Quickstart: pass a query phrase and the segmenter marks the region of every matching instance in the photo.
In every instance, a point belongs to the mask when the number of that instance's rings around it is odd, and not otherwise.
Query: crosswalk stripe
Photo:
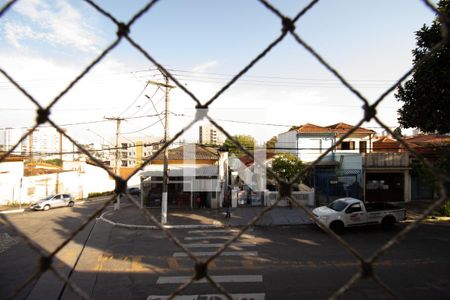
[[[182,244],[187,248],[217,248],[222,246],[224,244],[222,243],[213,243],[209,244],[197,243],[194,243],[190,244]],[[251,247],[256,246],[256,243],[232,243],[231,246],[242,247]]]
[[[207,236],[200,236],[184,237],[185,240],[198,240],[215,239],[228,240],[232,238],[234,236],[216,235],[211,235]],[[239,237],[239,239],[246,238],[251,238],[251,236],[244,234],[243,235]]]
[[[208,233],[235,233],[240,231],[236,229],[200,229],[198,230],[192,230],[188,231],[188,234]]]
[[[215,239],[228,240],[232,238],[231,236],[227,236],[219,235],[217,236],[202,236],[186,237],[183,239],[188,240],[198,240]]]
[[[220,254],[220,256],[256,256],[258,255],[257,251],[241,251],[229,252],[225,251]],[[217,252],[192,252],[192,254],[198,257],[201,256],[211,256]],[[173,257],[187,257],[188,255],[186,253],[182,252],[175,252],[173,255]]]
[[[216,276],[210,276],[214,281],[220,283],[238,283],[263,282],[263,275],[218,275]],[[192,278],[188,276],[160,276],[155,284],[181,284],[188,281]],[[204,278],[200,280],[192,282],[194,283],[210,283]]]
[[[201,294],[197,295],[178,295],[171,299],[178,300],[196,300],[200,299],[209,300],[223,300],[228,299],[222,294]],[[242,294],[230,294],[233,298],[233,300],[265,300],[265,293],[244,293]],[[169,295],[151,295],[147,297],[147,300],[161,300],[168,299]]]

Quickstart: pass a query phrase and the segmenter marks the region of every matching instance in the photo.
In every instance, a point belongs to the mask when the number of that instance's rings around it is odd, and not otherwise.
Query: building
[[[145,158],[151,156],[154,152],[158,150],[161,144],[161,139],[157,138],[148,138],[119,138],[119,149],[117,149],[118,154],[119,168],[134,168],[138,167],[143,164]],[[104,163],[115,169],[116,154],[116,150],[114,146],[102,145],[102,149],[106,151],[106,157],[104,154]]]
[[[366,153],[370,153],[372,150],[375,131],[360,127],[355,129],[353,126],[343,123],[339,123],[327,126],[320,126],[308,123],[300,126],[291,128],[289,131],[279,134],[275,149],[279,153],[291,153],[299,157],[300,160],[307,164],[315,163],[311,180],[315,189],[319,194],[319,202],[329,202],[339,197],[350,196],[362,199],[363,169],[362,155]],[[325,155],[323,154],[338,143],[336,142],[347,134],[350,130],[354,130],[342,142]],[[315,162],[320,156],[324,156],[319,161]]]
[[[207,207],[216,208],[222,205],[223,198],[228,176],[228,153],[219,151],[214,148],[196,144],[188,144],[168,150],[168,206],[181,208],[186,207],[190,208],[197,207]],[[164,164],[163,153],[160,153],[150,164],[144,167],[143,171],[139,173],[142,184],[144,206],[156,206],[161,205],[163,176],[163,168]],[[194,202],[198,197],[202,200],[201,204]]]
[[[22,185],[22,179],[24,175],[24,162],[25,158],[21,156],[11,154],[4,158],[0,163],[0,205],[4,205],[8,204],[19,203],[23,200],[20,193]],[[0,152],[0,156],[2,156],[6,153]]]
[[[422,199],[431,199],[434,195],[434,188],[415,168],[419,163],[417,159],[398,141],[391,137],[381,136],[373,143],[374,153],[367,154],[363,157],[364,181],[365,186],[364,191],[366,201],[407,202]],[[448,146],[450,143],[450,136],[446,135],[420,134],[409,137],[404,137],[403,140],[408,146],[427,159],[432,165],[435,160],[443,157],[443,155],[448,155]]]
[[[299,157],[303,162],[311,162],[315,160],[330,148],[335,145],[338,140],[348,132],[353,129],[353,126],[343,123],[339,123],[328,126],[320,126],[308,123],[300,126],[291,128],[289,131],[278,135],[278,140],[276,144],[277,152],[292,153]],[[332,150],[331,154],[353,154],[366,153],[371,151],[375,131],[360,127],[342,141],[342,143]]]
[[[73,153],[77,150],[72,143],[53,127],[39,127],[29,134],[23,142],[22,145],[22,154],[34,159],[51,160],[51,159],[72,160],[73,158]]]
[[[210,123],[208,123],[203,125],[199,126],[199,144],[206,145],[221,145],[225,142],[226,138],[226,136],[219,130],[213,125]]]
[[[5,128],[3,130],[1,138],[2,138],[2,142],[1,143],[3,147],[2,151],[8,151],[19,141],[23,134],[24,133],[22,129],[16,128]],[[21,146],[19,145],[14,152],[15,153],[21,153]]]

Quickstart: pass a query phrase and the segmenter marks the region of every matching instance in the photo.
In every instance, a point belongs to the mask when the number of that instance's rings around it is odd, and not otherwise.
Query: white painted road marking
[[[194,243],[190,244],[182,244],[187,248],[218,248],[224,245],[222,244],[224,243],[213,243],[209,244],[197,243]],[[242,247],[252,247],[256,246],[256,243],[233,243],[229,246]]]
[[[220,283],[236,283],[263,282],[263,275],[218,275],[216,276],[210,276],[214,281]],[[156,284],[181,284],[188,281],[192,278],[188,276],[162,276],[158,278]],[[210,283],[204,278],[192,283]]]
[[[225,252],[227,251],[220,253],[220,256],[256,256],[258,255],[257,251],[249,251],[229,252]],[[192,254],[198,257],[201,256],[211,256],[217,252],[193,252]],[[187,257],[188,255],[186,253],[182,252],[175,252],[173,255],[173,257]]]
[[[202,236],[186,237],[183,239],[188,240],[198,240],[215,239],[228,240],[232,238],[234,236],[218,235],[210,235],[208,236]],[[240,236],[239,239],[246,238],[251,238],[253,237],[245,234],[244,234]]]
[[[203,230],[194,230],[188,231],[188,234],[208,233],[236,233],[240,231],[236,229],[205,229]],[[250,229],[246,231],[250,231]]]
[[[182,295],[176,296],[171,299],[178,300],[222,300],[227,299],[224,295],[220,294],[202,294],[200,295]],[[249,293],[247,294],[230,294],[233,298],[233,300],[265,300],[265,294],[263,293],[255,293],[253,294]],[[168,295],[152,295],[148,296],[147,300],[163,300],[168,299]]]

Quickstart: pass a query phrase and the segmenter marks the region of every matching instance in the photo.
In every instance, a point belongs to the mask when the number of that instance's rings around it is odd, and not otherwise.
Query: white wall
[[[292,153],[298,155],[299,159],[305,162],[311,162],[316,160],[321,154],[325,152],[336,143],[337,138],[331,135],[326,136],[325,134],[297,135],[297,131],[293,130],[278,135],[278,142],[276,143],[277,153]],[[360,148],[359,141],[366,141],[366,148],[368,152],[371,151],[372,146],[370,136],[361,137],[355,136],[351,136],[343,141],[348,142],[354,142],[356,147],[352,150],[340,150],[336,149],[332,151],[337,155],[340,154],[356,154],[360,159]],[[348,163],[349,164],[355,164],[350,157]],[[347,165],[345,168],[349,169],[353,167]],[[328,157],[323,160],[331,160]]]
[[[0,162],[0,205],[8,204],[19,198],[20,190],[20,181],[23,176],[24,172],[24,164],[22,160],[18,162]]]
[[[278,135],[278,140],[275,145],[277,154],[278,153],[291,153],[297,155],[297,132],[294,130],[287,132]]]
[[[48,195],[56,193],[69,193],[77,199],[86,198],[89,193],[110,191],[115,188],[115,182],[106,171],[98,167],[87,164],[83,167],[84,172],[71,171],[49,174],[23,177],[23,163],[20,162],[21,165],[16,165],[13,172],[0,175],[0,204],[21,203],[30,203],[38,200]],[[0,171],[4,163],[0,164]],[[22,173],[18,172],[20,168]]]

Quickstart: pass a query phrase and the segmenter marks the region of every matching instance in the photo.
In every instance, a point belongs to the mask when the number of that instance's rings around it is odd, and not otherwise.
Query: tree
[[[400,137],[404,136],[403,135],[402,132],[401,127],[397,127],[396,129],[395,127],[394,134],[395,134]]]
[[[251,152],[252,152],[255,146],[255,140],[252,136],[248,135],[236,135],[232,137],[237,140],[244,147]],[[228,150],[230,154],[234,154],[239,157],[240,156],[244,154],[242,150],[236,145],[235,145],[231,139],[227,138],[224,143],[222,147]]]
[[[423,57],[429,53],[433,47],[439,43],[443,38],[441,32],[441,23],[438,17],[433,22],[431,26],[424,25],[420,30],[416,32],[417,48],[412,51],[413,55],[413,62],[417,67],[410,80],[406,81],[404,85],[400,85],[395,96],[397,100],[403,102],[403,107],[398,110],[399,116],[398,120],[402,127],[407,128],[416,127],[425,132],[431,132],[446,133],[450,132],[450,53],[448,43],[439,49],[421,65],[419,64]],[[450,0],[441,0],[438,5],[438,10],[449,18],[450,16]]]
[[[276,155],[272,163],[272,171],[277,175],[283,179],[288,181],[304,170],[305,167],[301,160],[296,156],[292,154],[288,153],[283,153]],[[297,181],[298,184],[301,180],[301,177]]]
[[[426,146],[426,152],[422,154],[431,162],[434,167],[436,171],[450,178],[450,143],[444,143],[439,145],[430,145]],[[424,166],[421,162],[413,161],[413,172],[417,172],[424,181],[429,185],[434,187],[437,192],[437,196],[441,197],[437,184],[437,179],[431,172],[428,167]],[[450,216],[450,196],[439,209],[437,209],[438,214],[445,216]],[[448,196],[450,192],[450,182],[446,181],[444,184],[447,191]]]
[[[267,153],[275,153],[275,147],[278,140],[277,136],[273,136],[272,138],[268,140],[265,144]]]

